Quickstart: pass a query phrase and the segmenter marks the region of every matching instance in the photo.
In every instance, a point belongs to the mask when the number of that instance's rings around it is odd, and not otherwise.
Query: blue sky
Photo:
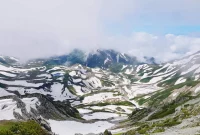
[[[23,60],[39,57],[48,57],[54,55],[58,55],[67,53],[76,48],[82,49],[88,51],[99,48],[113,49],[136,56],[139,58],[143,58],[143,56],[152,56],[161,61],[166,61],[182,57],[200,50],[200,1],[198,0],[72,0],[36,0],[32,1],[22,0],[19,1],[13,0],[7,1],[0,1],[0,45],[1,51],[0,53],[4,55],[15,56]]]

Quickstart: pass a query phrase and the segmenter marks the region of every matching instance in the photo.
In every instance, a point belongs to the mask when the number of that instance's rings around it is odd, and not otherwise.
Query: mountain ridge
[[[67,132],[71,135],[78,133],[84,134],[93,133],[98,134],[106,129],[113,133],[117,133],[122,135],[147,134],[145,133],[153,134],[155,131],[166,132],[173,127],[188,119],[181,115],[185,104],[190,104],[184,108],[190,110],[190,107],[195,106],[193,109],[195,115],[187,111],[188,115],[192,118],[198,115],[198,103],[192,101],[199,99],[200,89],[200,53],[196,53],[182,59],[160,65],[148,64],[144,63],[138,64],[122,64],[114,68],[90,67],[77,63],[70,65],[59,65],[45,66],[41,64],[42,66],[19,67],[0,64],[0,120],[10,120],[14,119],[23,120],[28,120],[29,117],[36,119],[39,117],[48,122],[51,127],[52,131],[58,134],[63,135]],[[109,51],[102,54],[106,57],[101,61],[103,64],[107,57],[105,53],[111,54]],[[115,54],[113,59],[110,55],[108,57],[116,62],[118,61]],[[79,127],[84,127],[79,131],[72,127]],[[171,124],[169,127],[164,124]],[[153,122],[158,120],[158,124]],[[88,128],[92,126],[94,128]],[[134,126],[135,130],[132,129]]]

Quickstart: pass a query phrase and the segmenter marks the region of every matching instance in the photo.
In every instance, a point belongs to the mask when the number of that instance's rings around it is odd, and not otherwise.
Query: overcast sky
[[[0,0],[0,53],[3,55],[15,56],[22,60],[26,60],[31,58],[42,57],[67,53],[74,48],[79,48],[87,51],[98,48],[113,49],[139,57],[148,56],[153,56],[161,61],[166,61],[184,56],[200,50],[200,0]]]

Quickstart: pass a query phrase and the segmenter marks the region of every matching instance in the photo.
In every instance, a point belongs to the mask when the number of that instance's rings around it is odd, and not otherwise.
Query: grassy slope
[[[34,121],[30,120],[30,121],[23,122],[9,121],[0,121],[0,135],[48,135],[46,131],[41,128],[39,124]]]
[[[193,87],[200,83],[199,81],[187,81],[187,82],[177,85],[168,88],[160,91],[153,94],[149,98],[145,99],[142,97],[136,100],[141,104],[148,103],[149,107],[149,109],[147,109],[135,110],[129,120],[129,126],[132,127],[136,127],[136,129],[133,129],[125,133],[119,133],[116,135],[134,135],[138,133],[141,134],[150,134],[160,132],[164,132],[166,128],[168,128],[176,125],[181,123],[183,119],[186,119],[190,117],[195,116],[200,114],[200,107],[198,106],[191,105],[185,106],[182,105],[191,100],[200,98],[200,96],[199,95],[195,96],[191,96],[190,92],[180,94],[174,101],[170,101],[170,102],[166,104],[162,104],[162,101],[167,98],[171,94],[173,90],[181,88],[184,86],[188,86]],[[146,116],[149,115],[147,120],[143,121],[139,121]],[[180,111],[177,114],[176,109],[177,107],[181,107]],[[165,116],[170,116],[171,117],[167,117]],[[152,111],[152,107],[154,108]],[[190,108],[193,107],[192,109]],[[153,111],[154,113],[151,112]],[[174,115],[169,115],[172,114]],[[135,119],[138,118],[137,120]]]

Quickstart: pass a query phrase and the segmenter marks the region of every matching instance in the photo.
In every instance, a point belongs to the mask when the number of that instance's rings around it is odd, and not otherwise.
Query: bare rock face
[[[35,104],[36,108],[34,108],[30,107],[30,110],[27,110],[26,105],[26,103],[25,103],[18,97],[17,96],[13,97],[13,101],[15,101],[18,109],[22,111],[20,112],[13,110],[13,114],[16,119],[19,120],[23,120],[25,121],[30,120],[34,120],[41,125],[42,128],[46,130],[49,134],[50,135],[55,135],[52,131],[50,125],[45,119],[49,119],[62,120],[68,119],[74,117],[78,112],[75,108],[71,107],[71,105],[67,103],[52,101],[44,96],[42,95],[40,95],[34,94],[34,97],[37,97],[40,104]],[[29,95],[25,97],[27,98],[28,97],[29,99],[30,95]]]
[[[36,108],[32,108],[31,106],[29,112],[27,111],[26,104],[18,97],[17,96],[13,97],[13,100],[16,101],[17,108],[21,110],[21,114],[17,112],[14,111],[13,113],[16,119],[22,120],[26,120],[32,118],[40,117],[41,116],[46,119],[63,120],[65,120],[71,118],[76,118],[78,113],[77,109],[73,108],[68,102],[52,101],[52,100],[43,95],[37,94],[35,94],[31,95],[24,96],[25,98],[36,97],[37,97],[40,103],[39,104],[35,104]]]
[[[45,120],[40,117],[36,118],[35,121],[36,121],[40,124],[42,128],[46,130],[49,134],[50,135],[55,135],[52,131],[49,123]]]
[[[71,104],[67,102],[53,101],[49,99],[46,96],[40,95],[38,96],[37,96],[41,104],[38,107],[37,105],[37,109],[40,115],[44,117],[46,119],[52,119],[61,120],[65,120],[71,117],[76,117],[76,114],[78,114],[78,111],[70,105]]]
[[[103,135],[112,135],[112,133],[110,131],[106,130],[105,131]]]

